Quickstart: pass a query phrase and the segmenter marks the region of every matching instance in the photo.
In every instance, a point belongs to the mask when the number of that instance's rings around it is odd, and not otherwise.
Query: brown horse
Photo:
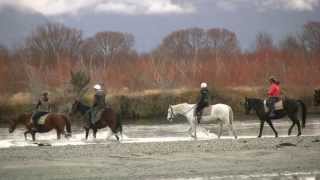
[[[99,120],[94,124],[88,123],[87,124],[84,128],[86,132],[86,139],[88,139],[89,131],[91,128],[93,131],[93,137],[96,138],[96,134],[98,130],[107,127],[109,127],[116,138],[119,142],[119,136],[116,134],[119,132],[122,138],[122,125],[120,119],[112,109],[108,107],[109,108],[105,108],[101,115]],[[79,101],[77,100],[73,103],[72,107],[71,114],[74,114],[78,112],[84,117],[87,122],[89,122],[87,114],[90,109],[90,107],[85,105]]]
[[[22,124],[25,126],[26,130],[24,133],[25,138],[27,141],[27,135],[29,132],[32,136],[32,140],[35,141],[35,135],[38,131],[38,133],[43,133],[51,131],[53,129],[55,129],[57,133],[57,139],[61,139],[61,134],[64,134],[66,138],[71,136],[71,125],[70,121],[66,116],[62,114],[52,113],[48,114],[48,115],[45,121],[45,124],[39,126],[37,131],[32,130],[33,126],[31,122],[32,113],[23,113],[16,118],[11,121],[10,120],[9,133],[13,133],[15,129],[18,124]],[[65,133],[64,127],[66,126],[66,129],[67,133]]]

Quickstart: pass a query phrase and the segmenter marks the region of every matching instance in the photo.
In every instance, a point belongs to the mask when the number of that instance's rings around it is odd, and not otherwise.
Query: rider
[[[202,116],[202,111],[205,107],[209,106],[209,91],[207,87],[207,83],[203,82],[202,82],[200,86],[201,87],[200,91],[200,95],[198,101],[196,105],[195,114],[197,118],[198,122],[199,124]]]
[[[272,75],[269,79],[270,85],[268,92],[268,105],[270,110],[269,111],[271,117],[274,116],[275,116],[275,103],[280,100],[280,82],[276,80]]]
[[[89,109],[90,115],[90,121],[91,125],[95,124],[98,120],[97,114],[106,107],[105,96],[106,96],[105,93],[100,84],[96,84],[95,86],[94,84],[95,93],[93,101],[93,104],[90,110]]]
[[[46,92],[43,92],[41,97],[38,101],[37,105],[36,106],[36,110],[33,112],[32,117],[33,130],[36,131],[37,129],[37,120],[42,116],[50,112],[50,102],[48,96],[48,92],[44,91]]]

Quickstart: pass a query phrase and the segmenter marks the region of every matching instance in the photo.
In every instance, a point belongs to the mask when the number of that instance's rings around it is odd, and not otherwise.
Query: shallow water
[[[103,129],[98,131],[96,140],[92,138],[92,131],[90,134],[88,140],[85,140],[85,135],[84,131],[80,125],[72,125],[72,137],[68,139],[63,138],[60,140],[56,140],[56,135],[55,131],[36,135],[36,143],[31,140],[30,134],[26,142],[23,135],[24,129],[21,127],[17,128],[14,133],[10,134],[8,133],[8,129],[5,127],[0,128],[0,148],[16,147],[27,146],[50,145],[54,146],[73,145],[102,144],[107,144],[115,141],[115,137],[112,136],[107,139],[111,132],[108,128]],[[121,140],[122,143],[158,142],[179,141],[190,141],[195,139],[190,137],[187,131],[190,126],[186,123],[170,123],[168,122],[156,123],[150,120],[148,124],[138,123],[140,124],[125,124],[123,127],[123,136]],[[234,121],[234,127],[239,138],[256,138],[259,131],[259,121],[254,119],[243,121]],[[218,125],[212,124],[201,124],[197,131],[198,140],[203,140],[216,139],[219,131]],[[320,122],[316,116],[308,119],[306,127],[303,131],[303,136],[309,136],[320,135]],[[280,137],[287,137],[287,131],[291,124],[290,120],[285,119],[274,121],[274,125],[279,134]],[[263,134],[263,137],[275,137],[270,127],[265,123]],[[223,132],[222,139],[233,138],[232,133],[230,133],[227,127],[223,127]],[[295,127],[292,132],[292,136],[297,135],[297,128]]]

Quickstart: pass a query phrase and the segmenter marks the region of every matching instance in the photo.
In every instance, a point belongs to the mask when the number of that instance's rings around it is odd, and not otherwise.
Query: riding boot
[[[197,116],[197,121],[199,125],[200,123],[200,121],[202,117],[202,112],[200,112],[202,111],[198,112],[196,118]]]
[[[38,131],[37,124],[36,125],[37,121],[34,119],[32,119],[31,126],[31,131],[35,132]]]

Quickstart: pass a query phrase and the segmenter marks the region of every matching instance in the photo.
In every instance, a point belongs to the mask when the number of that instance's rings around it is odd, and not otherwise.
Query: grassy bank
[[[118,92],[107,94],[107,102],[120,114],[122,118],[133,120],[144,118],[166,117],[169,104],[176,104],[184,102],[195,103],[198,96],[198,89],[177,89],[173,90],[149,90],[138,92]],[[212,104],[223,103],[230,105],[236,113],[243,113],[243,106],[239,103],[244,101],[244,97],[264,97],[265,92],[264,88],[258,87],[253,88],[251,87],[239,87],[235,88],[210,89]],[[22,112],[31,111],[34,106],[30,94],[26,93],[20,93],[10,96],[2,97],[0,103],[0,122],[5,122],[12,117]],[[283,90],[286,96],[302,99],[307,104],[309,111],[313,111],[314,108],[312,104],[312,89],[294,88],[284,87]],[[70,108],[72,101],[64,100],[63,103],[60,96],[59,98],[53,98],[57,107],[57,111],[66,111]],[[87,94],[84,100],[86,103],[91,104],[92,98],[92,94]]]

